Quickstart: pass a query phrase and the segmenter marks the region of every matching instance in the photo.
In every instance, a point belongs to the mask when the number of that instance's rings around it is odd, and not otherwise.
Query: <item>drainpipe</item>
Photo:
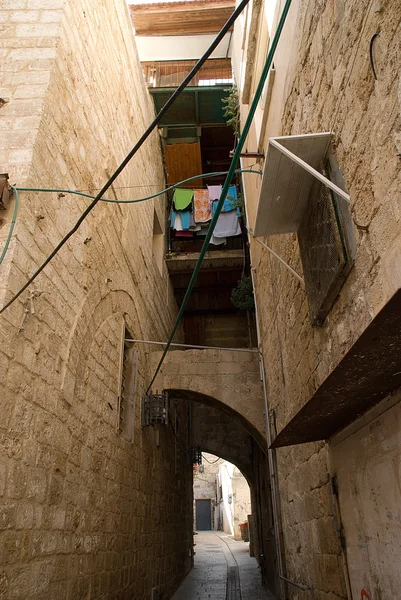
[[[286,598],[286,588],[283,575],[283,564],[280,525],[279,491],[276,467],[276,463],[275,450],[270,448],[272,442],[271,435],[269,417],[269,411],[263,354],[260,346],[259,329],[257,325],[258,337],[258,345],[260,349],[259,359],[260,363],[260,373],[262,382],[265,408],[265,422],[268,460],[269,467],[270,483],[272,499],[272,505],[276,546],[280,593],[280,599],[283,600]],[[255,305],[256,319],[259,324],[256,306],[256,296],[255,299]],[[252,282],[253,280],[253,270],[252,273]]]
[[[286,588],[283,569],[282,548],[281,541],[280,526],[279,491],[277,475],[275,466],[276,462],[275,457],[275,450],[270,447],[272,442],[271,435],[269,417],[269,409],[263,354],[261,345],[261,341],[258,306],[255,290],[255,270],[251,267],[251,275],[254,292],[257,341],[259,352],[259,359],[260,373],[263,389],[265,412],[265,423],[268,460],[272,501],[273,521],[276,546],[278,568],[279,592],[279,600],[285,600],[286,596]],[[246,188],[243,186],[245,213],[247,224],[248,222],[248,215],[246,197]],[[249,239],[249,231],[248,233],[248,241]]]
[[[277,555],[279,588],[279,600],[286,600],[286,586],[285,582],[301,590],[311,590],[313,586],[300,584],[289,579],[284,575],[283,562],[283,551],[281,542],[280,519],[280,506],[279,489],[276,465],[276,451],[270,447],[272,442],[269,417],[269,409],[267,387],[265,376],[265,372],[264,359],[261,345],[261,341],[258,308],[256,293],[254,295],[257,338],[259,353],[260,376],[262,383],[264,399],[265,413],[265,423],[270,482],[272,501],[273,521]],[[253,289],[256,290],[255,285],[255,269],[251,268],[251,274]],[[243,188],[245,199],[245,208],[247,223],[248,221],[245,185]]]
[[[255,310],[257,337],[259,352],[260,375],[262,383],[263,389],[265,412],[265,423],[267,447],[267,451],[272,499],[272,506],[277,557],[280,592],[280,599],[284,600],[286,596],[286,589],[283,577],[283,568],[281,539],[279,519],[279,492],[277,476],[275,465],[275,450],[270,448],[272,442],[269,419],[269,410],[266,381],[265,376],[264,360],[261,345],[261,340],[257,299],[255,294]],[[256,290],[255,286],[254,269],[251,269],[251,274],[253,289]]]

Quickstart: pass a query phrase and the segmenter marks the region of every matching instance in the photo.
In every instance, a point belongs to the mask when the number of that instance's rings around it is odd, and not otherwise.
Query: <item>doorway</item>
[[[197,499],[196,502],[196,529],[200,531],[210,530],[212,529],[211,516],[211,499]]]

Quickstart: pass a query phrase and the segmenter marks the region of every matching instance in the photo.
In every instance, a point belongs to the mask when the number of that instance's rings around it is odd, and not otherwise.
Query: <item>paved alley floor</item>
[[[171,600],[275,600],[273,596],[262,586],[260,572],[256,559],[249,557],[249,544],[241,541],[234,541],[232,537],[220,532],[200,532],[195,537],[195,562],[193,568]]]

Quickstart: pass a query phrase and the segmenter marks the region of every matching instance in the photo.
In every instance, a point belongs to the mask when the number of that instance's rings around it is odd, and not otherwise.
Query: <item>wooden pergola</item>
[[[188,0],[180,2],[164,2],[148,4],[137,4],[129,6],[131,16],[137,35],[148,36],[213,34],[219,32],[222,27],[234,10],[235,0]]]

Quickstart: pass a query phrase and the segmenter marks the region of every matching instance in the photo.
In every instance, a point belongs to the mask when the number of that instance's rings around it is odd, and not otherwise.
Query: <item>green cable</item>
[[[101,198],[100,201],[110,203],[136,203],[146,201],[154,198],[174,189],[179,186],[187,182],[201,178],[209,178],[228,174],[228,170],[223,172],[215,172],[193,176],[168,187],[163,190],[152,195],[133,200],[120,200]],[[78,195],[92,199],[96,196],[74,190],[49,188],[39,188],[17,187],[19,191],[49,192],[54,193],[66,193]],[[258,170],[248,169],[239,169],[234,172],[234,174],[244,173],[247,172],[262,175],[262,172]]]
[[[10,186],[13,190],[15,194],[15,207],[12,221],[7,239],[0,258],[0,264],[2,263],[9,246],[14,228],[18,209],[18,192],[21,191],[46,192],[55,193],[65,193],[77,195],[93,199],[96,197],[94,196],[80,191],[65,189],[18,187]],[[103,198],[99,199],[103,202],[112,203],[136,203],[146,201],[161,195],[189,181],[201,178],[209,178],[228,174],[228,170],[223,172],[215,172],[193,176],[168,187],[161,191],[149,196],[133,200],[117,200]],[[262,175],[262,171],[251,169],[239,169],[234,172],[234,174],[245,173],[252,173]]]
[[[205,255],[218,218],[222,209],[234,171],[247,137],[258,104],[272,63],[275,52],[292,0],[286,0],[266,61],[244,126],[243,131],[239,139],[218,203],[199,256],[185,294],[177,317],[155,372],[146,392],[148,394],[158,374],[182,318],[191,293],[196,281],[203,259]]]
[[[0,258],[0,264],[2,263],[6,254],[11,241],[12,236],[15,224],[18,211],[19,202],[19,198],[18,189],[11,185],[9,187],[13,190],[15,197],[14,211],[7,238],[3,249]]]

